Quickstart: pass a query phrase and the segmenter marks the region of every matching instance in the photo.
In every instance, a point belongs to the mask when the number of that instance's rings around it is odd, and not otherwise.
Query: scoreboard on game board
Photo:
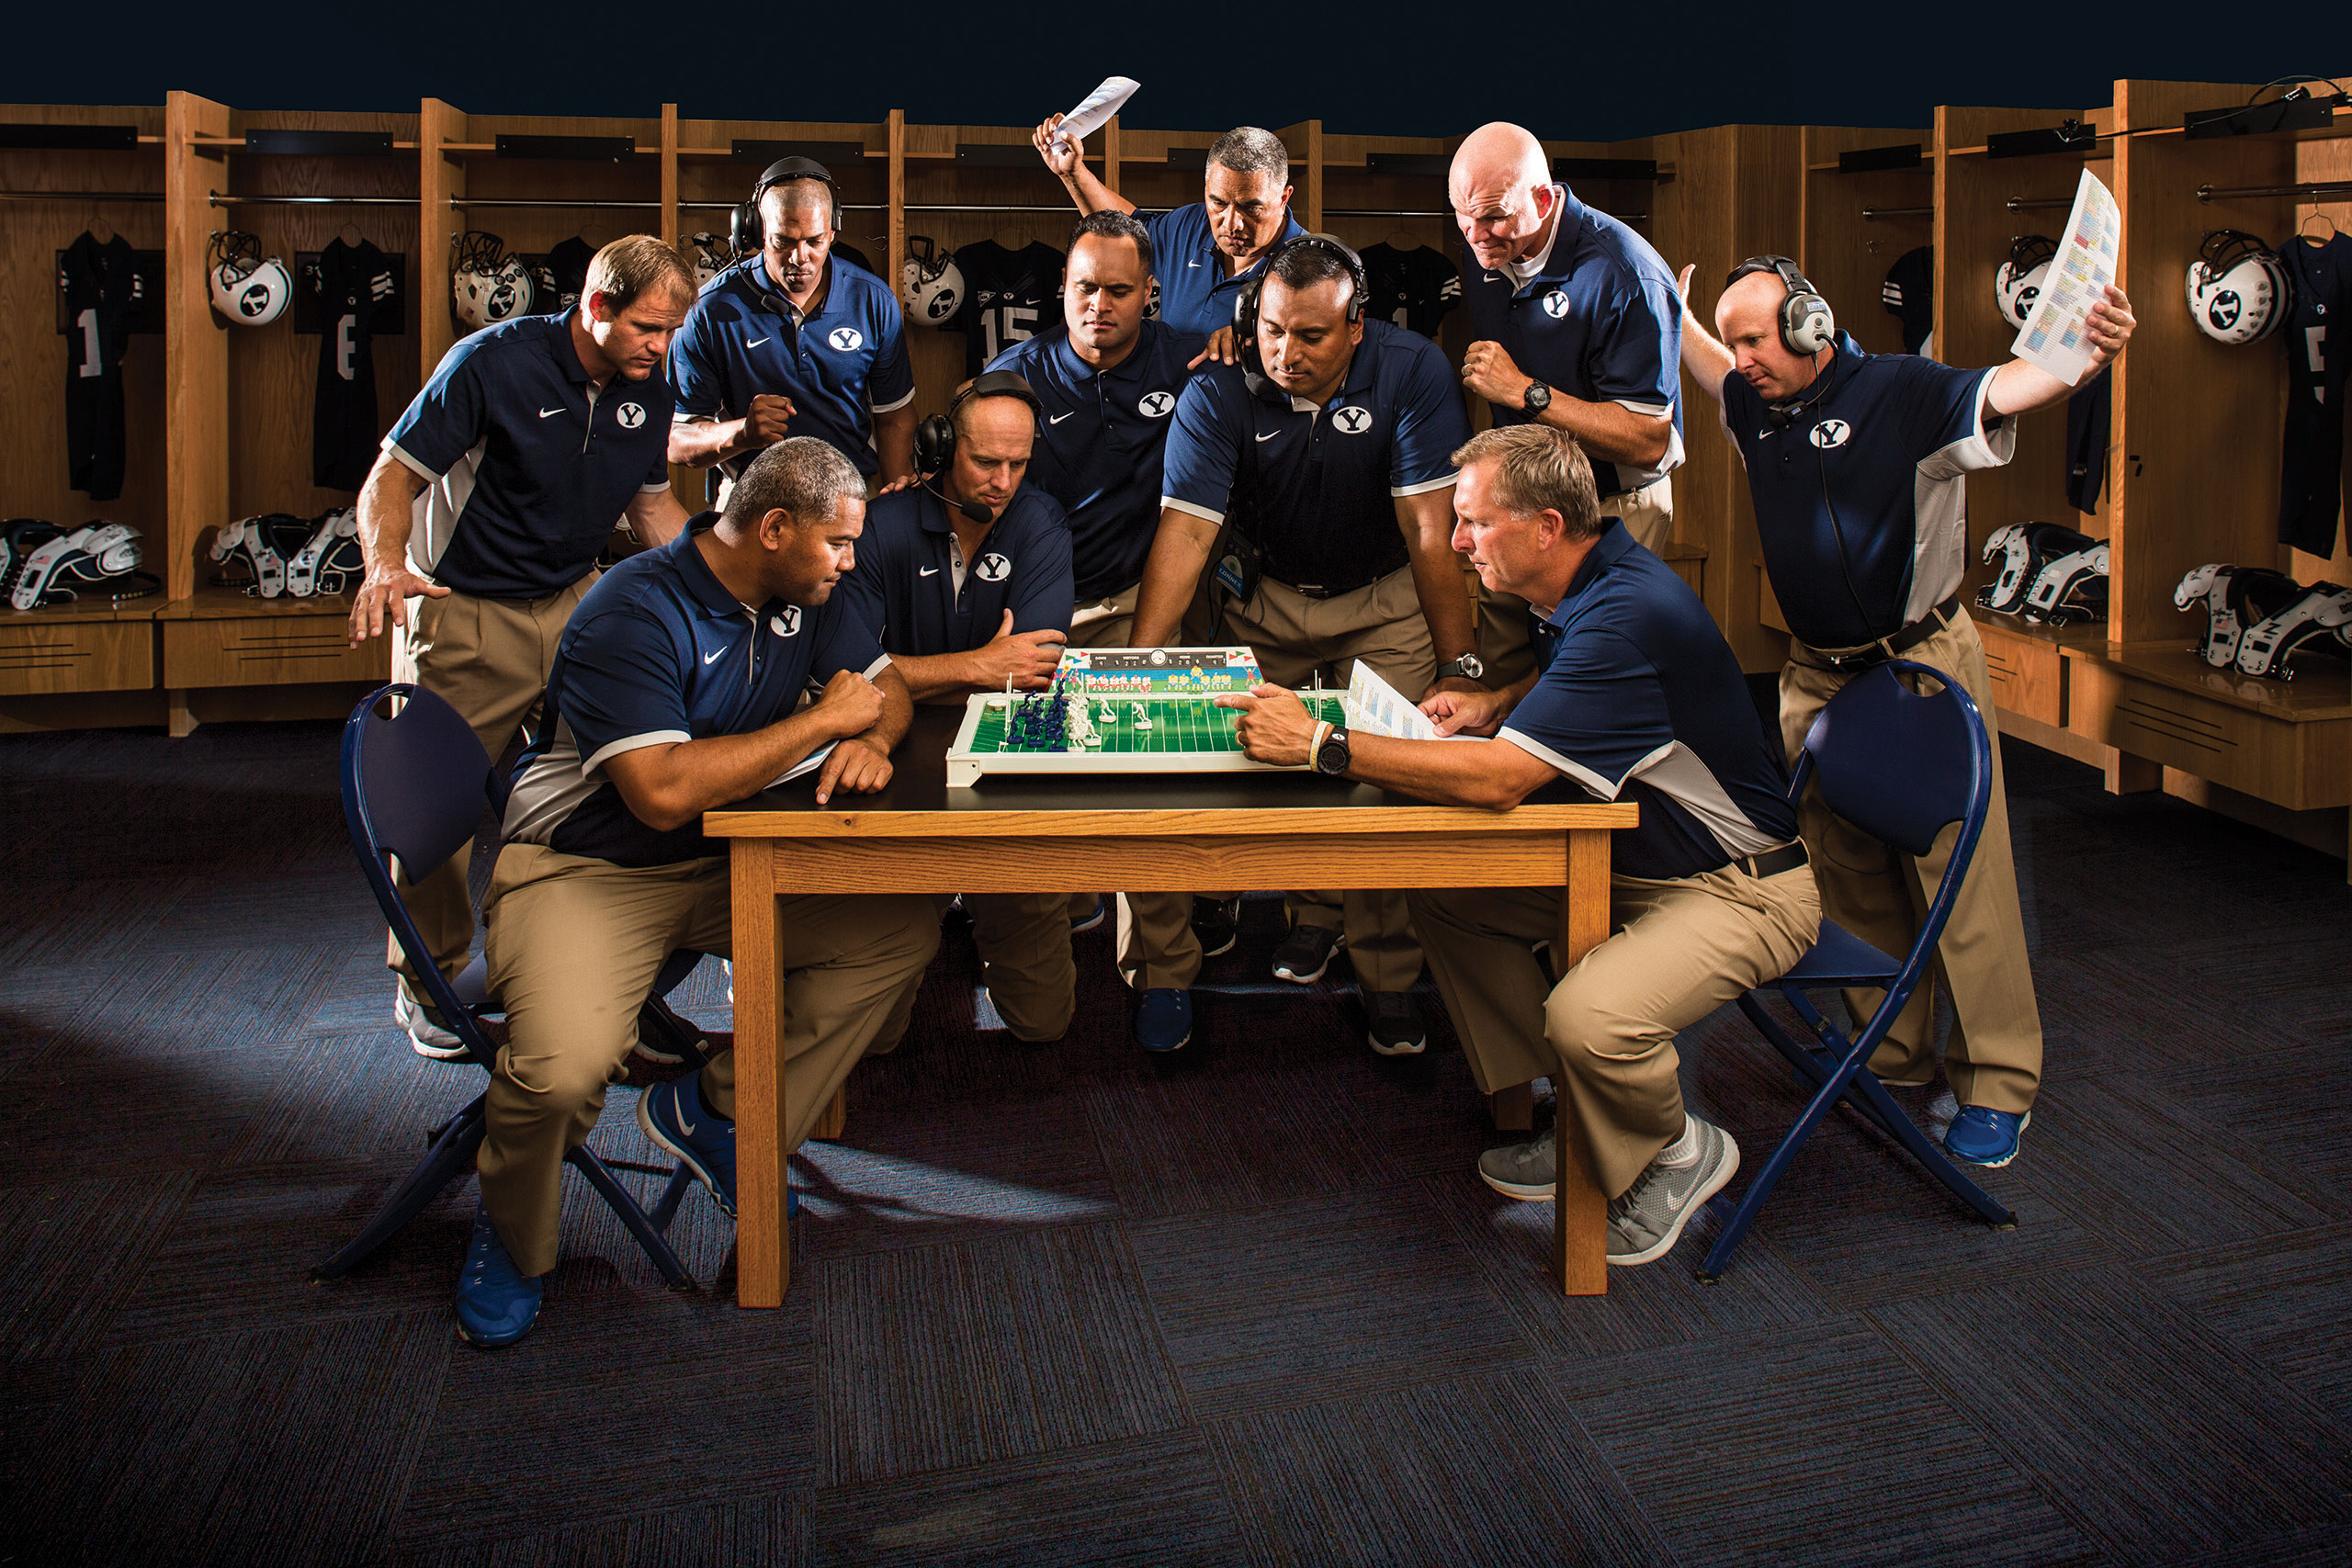
[[[1090,695],[1107,694],[1145,698],[1199,695],[1248,691],[1261,680],[1259,665],[1251,649],[1239,646],[1224,648],[1135,649],[1066,649],[1056,677],[1069,690]]]

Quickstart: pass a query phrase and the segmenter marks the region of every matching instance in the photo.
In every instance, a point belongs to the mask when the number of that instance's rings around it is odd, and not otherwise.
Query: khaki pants
[[[1069,924],[1069,895],[1049,894],[963,894],[962,904],[974,921],[974,940],[982,962],[982,977],[994,1007],[1014,1037],[1029,1043],[1049,1043],[1066,1035],[1074,1013],[1075,971]],[[933,902],[943,916],[952,897],[939,895]],[[1089,909],[1096,896],[1085,895]]]
[[[1953,1009],[1945,1069],[1958,1102],[2019,1114],[2032,1108],[2044,1048],[2022,925],[1993,701],[1980,637],[1964,608],[1938,634],[1902,655],[1946,672],[1977,702],[1992,743],[1993,782],[1987,819],[1938,948],[1937,960],[1870,1064],[1881,1077],[1915,1080],[1931,1076],[1934,995],[1940,984]],[[1957,823],[1947,829],[1928,856],[1914,860],[1836,818],[1811,789],[1800,809],[1800,829],[1815,862],[1826,917],[1895,958],[1908,953],[1958,838]],[[1824,669],[1812,650],[1798,643],[1780,679],[1781,724],[1792,765],[1815,715],[1859,671]],[[1882,991],[1849,992],[1846,1001],[1858,1027],[1875,1011]]]
[[[508,844],[501,852],[485,907],[491,989],[506,1010],[509,1041],[500,1051],[487,1097],[487,1132],[477,1160],[484,1205],[521,1273],[544,1274],[557,1262],[562,1157],[587,1139],[637,1038],[637,1012],[671,953],[683,949],[731,954],[729,863],[716,857],[650,868],[627,868],[530,844]],[[919,895],[790,897],[780,900],[785,980],[781,1049],[788,1154],[803,1141],[858,1058],[876,1042],[893,1043],[905,1028],[922,972],[938,945],[936,908]],[[720,1053],[701,1073],[704,1102],[722,1117],[734,1112],[732,1053]]]
[[[1685,1125],[1674,1036],[1728,1000],[1786,972],[1812,947],[1821,914],[1810,868],[1802,866],[1761,881],[1735,867],[1676,881],[1611,878],[1611,935],[1553,986],[1544,977],[1532,944],[1555,938],[1561,892],[1552,888],[1517,888],[1415,892],[1408,897],[1436,978],[1479,1087],[1488,1092],[1553,1075],[1563,1110],[1581,1128],[1604,1194],[1620,1195]]]
[[[441,599],[417,597],[407,601],[408,627],[393,631],[392,680],[413,682],[447,702],[472,728],[494,766],[520,728],[536,720],[560,637],[573,610],[599,575],[594,570],[557,594],[526,602],[482,599],[455,592]],[[412,885],[403,867],[394,880],[438,966],[452,978],[467,965],[474,931],[469,881],[471,844]],[[388,942],[388,962],[415,995],[415,976],[394,942]]]
[[[1344,689],[1355,660],[1363,660],[1408,700],[1419,701],[1434,677],[1433,646],[1409,569],[1402,569],[1350,593],[1317,600],[1268,579],[1249,606],[1228,605],[1226,619],[1231,639],[1252,647],[1267,681],[1304,688],[1317,668],[1329,668],[1329,681]],[[1346,892],[1293,892],[1287,900],[1294,922],[1343,930],[1361,987],[1369,992],[1404,992],[1419,976],[1423,963],[1401,893],[1360,890]],[[1158,893],[1121,896],[1119,917],[1119,962],[1123,977],[1136,988],[1188,987],[1197,976],[1202,955],[1190,926],[1191,895]]]
[[[1527,603],[1518,596],[1488,590],[1480,582],[1476,591],[1476,648],[1487,671],[1481,682],[1497,690],[1527,676],[1533,669]],[[1674,519],[1671,474],[1640,490],[1600,497],[1600,513],[1617,516],[1634,541],[1656,552],[1671,536]]]

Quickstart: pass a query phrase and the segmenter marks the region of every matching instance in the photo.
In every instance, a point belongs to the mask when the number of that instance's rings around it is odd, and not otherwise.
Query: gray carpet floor
[[[1280,905],[1256,900],[1190,1049],[1163,1062],[1132,1048],[1104,932],[1080,938],[1080,1021],[1064,1043],[1023,1046],[979,1008],[968,941],[947,942],[903,1048],[858,1069],[845,1140],[804,1151],[795,1287],[781,1312],[732,1305],[729,1226],[697,1191],[673,1233],[703,1291],[671,1293],[584,1187],[571,1186],[564,1256],[534,1337],[494,1355],[457,1344],[447,1306],[474,1198],[460,1185],[350,1279],[313,1287],[304,1270],[355,1232],[480,1075],[417,1059],[390,1025],[379,923],[345,843],[328,726],[0,739],[0,1563],[790,1564],[883,1563],[2344,1563],[2352,1554],[2352,988],[2343,865],[2164,798],[2109,798],[2086,769],[2010,746],[2013,820],[2048,1044],[2047,1083],[2019,1162],[1987,1179],[2024,1222],[1987,1231],[1842,1116],[1807,1147],[1720,1287],[1693,1280],[1715,1213],[1667,1261],[1614,1274],[1607,1299],[1563,1301],[1545,1287],[1550,1208],[1497,1200],[1472,1172],[1492,1133],[1449,1032],[1419,1061],[1374,1058],[1345,987],[1258,987]],[[1686,1089],[1758,1162],[1798,1108],[1787,1072],[1726,1012],[1685,1038]],[[682,993],[689,1013],[723,1022],[723,979],[707,964]],[[597,1146],[648,1159],[621,1089]]]

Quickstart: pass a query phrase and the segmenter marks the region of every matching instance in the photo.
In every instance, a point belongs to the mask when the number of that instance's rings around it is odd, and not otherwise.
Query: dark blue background
[[[2057,45],[2038,42],[2041,11],[2031,4],[1840,6],[1676,5],[1651,0],[1506,7],[1459,0],[1403,6],[1321,4],[1309,0],[1155,0],[1143,4],[709,4],[462,0],[89,6],[50,0],[15,8],[0,73],[5,101],[151,104],[182,87],[237,107],[411,110],[427,94],[470,112],[650,116],[670,100],[688,118],[876,120],[895,106],[921,123],[1023,124],[1069,106],[1108,73],[1144,81],[1128,123],[1188,130],[1323,118],[1327,130],[1445,136],[1493,118],[1516,118],[1549,137],[1598,141],[1733,122],[1927,126],[1938,103],[2068,107],[2107,103],[2116,77],[2256,82],[2292,73],[2352,73],[2352,6],[2336,0],[2227,6],[2094,4]]]

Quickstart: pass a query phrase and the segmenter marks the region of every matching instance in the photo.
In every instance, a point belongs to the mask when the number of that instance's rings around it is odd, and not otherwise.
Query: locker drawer
[[[65,693],[152,689],[155,683],[154,629],[152,620],[43,621],[39,611],[11,616],[0,624],[0,695],[27,695]]]
[[[261,617],[187,619],[163,622],[164,685],[172,689],[386,680],[389,672],[389,637],[376,638],[356,650],[348,647],[347,623],[342,615],[274,615]]]
[[[2141,679],[2102,660],[2076,660],[2071,677],[2069,728],[2126,753],[2138,755],[2291,809],[2312,809],[2352,805],[2352,717],[2296,719],[2195,694],[2158,681]]]
[[[2000,709],[2054,727],[2064,727],[2066,709],[2066,660],[2057,644],[2011,633],[1988,618],[1976,620],[1984,649],[1995,703]]]

